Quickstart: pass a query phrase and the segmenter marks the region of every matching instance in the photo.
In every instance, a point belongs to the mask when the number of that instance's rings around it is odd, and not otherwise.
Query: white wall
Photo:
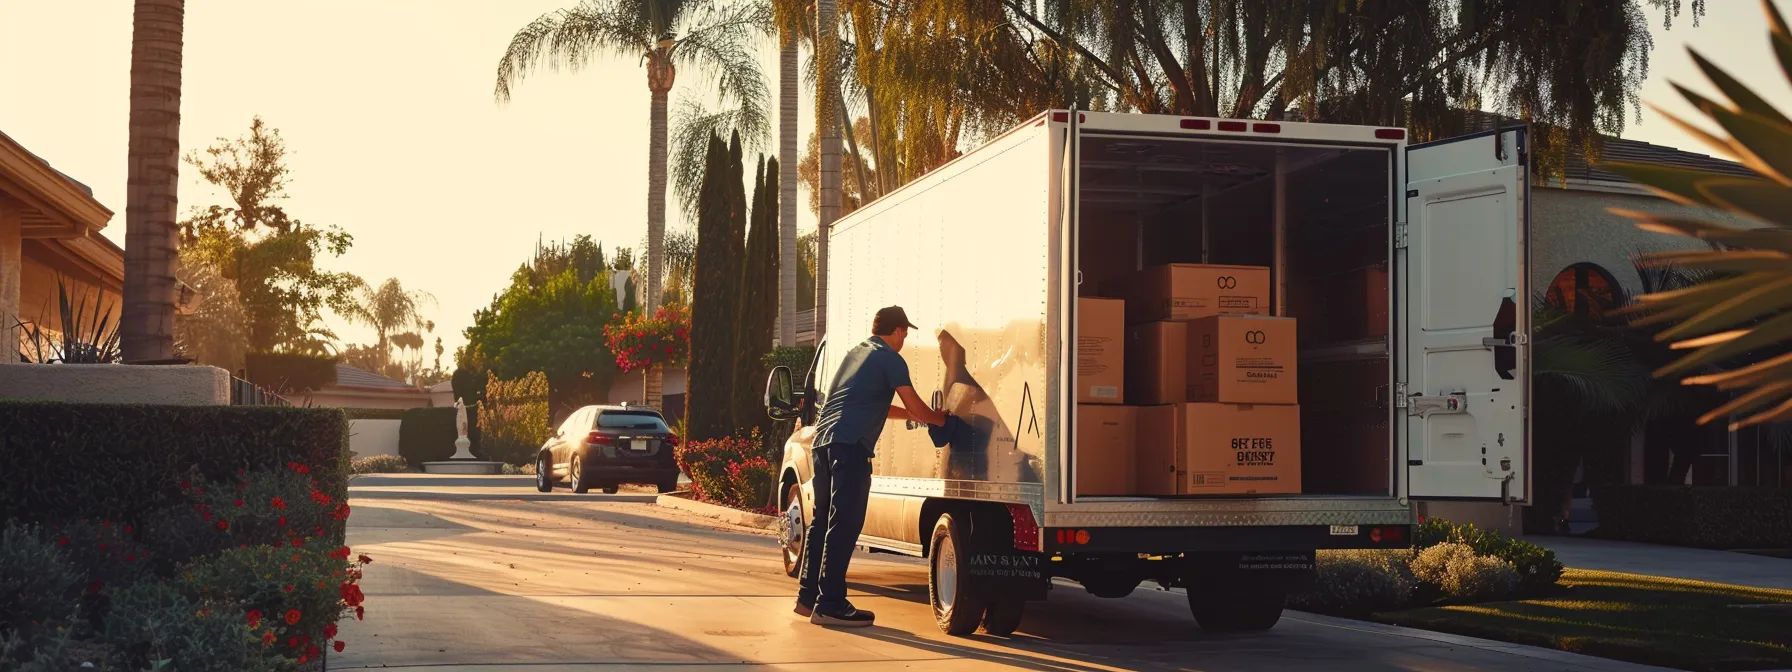
[[[644,389],[642,373],[638,371],[618,376],[614,381],[605,401],[609,403],[631,402],[640,404],[644,399]],[[662,395],[684,394],[687,390],[687,372],[683,367],[664,370],[662,377]]]
[[[357,457],[367,457],[377,455],[399,455],[399,436],[401,421],[385,419],[352,419],[350,423],[350,450]]]
[[[205,366],[151,366],[28,364],[0,364],[0,398],[25,399],[81,403],[115,403],[171,405],[226,405],[230,403],[229,374],[222,369]]]

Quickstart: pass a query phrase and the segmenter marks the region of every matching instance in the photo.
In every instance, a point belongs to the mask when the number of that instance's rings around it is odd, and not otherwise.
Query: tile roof
[[[337,386],[390,389],[395,390],[415,390],[416,388],[408,384],[385,377],[378,374],[361,369],[345,364],[337,363]]]

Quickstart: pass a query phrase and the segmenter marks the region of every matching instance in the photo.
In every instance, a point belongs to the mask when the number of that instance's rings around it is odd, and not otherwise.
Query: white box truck
[[[1438,142],[1408,145],[1404,129],[1050,110],[841,219],[831,228],[825,340],[807,373],[773,370],[765,398],[772,417],[798,420],[781,464],[782,545],[788,572],[796,575],[810,503],[810,424],[842,355],[866,337],[876,309],[900,304],[917,325],[902,353],[919,392],[966,421],[971,429],[940,448],[914,423],[889,422],[878,443],[862,546],[929,559],[930,601],[947,633],[1012,632],[1027,602],[1043,599],[1057,577],[1101,597],[1124,597],[1146,580],[1186,590],[1193,615],[1208,630],[1261,630],[1278,621],[1287,592],[1312,576],[1316,550],[1409,547],[1418,499],[1524,503],[1529,493],[1528,196],[1526,127],[1509,127]],[[1077,466],[1111,453],[1112,446],[1079,445],[1076,362],[1078,296],[1098,296],[1144,268],[1169,263],[1237,264],[1271,268],[1270,313],[1298,319],[1302,484],[1299,494],[1079,496]]]

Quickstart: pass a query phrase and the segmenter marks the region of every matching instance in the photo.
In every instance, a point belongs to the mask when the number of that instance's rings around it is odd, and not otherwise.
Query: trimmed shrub
[[[518,465],[531,463],[550,432],[548,396],[549,387],[545,374],[532,372],[514,381],[502,381],[488,374],[484,400],[479,406],[482,441],[487,459]]]
[[[338,499],[345,497],[349,465],[347,420],[339,410],[277,407],[194,407],[52,403],[0,401],[0,473],[10,476],[0,480],[0,519],[43,523],[84,519],[139,525],[171,508],[191,506],[177,485],[196,476],[215,481],[232,480],[238,473],[280,469],[294,462],[306,466],[322,491]],[[342,526],[330,525],[331,538],[342,539]]]
[[[1519,575],[1510,564],[1496,557],[1478,554],[1467,544],[1456,542],[1444,542],[1419,551],[1411,563],[1412,574],[1420,581],[1436,589],[1441,596],[1447,599],[1466,602],[1475,602],[1505,599],[1515,595],[1519,587]]]
[[[1412,554],[1404,550],[1343,550],[1318,552],[1318,563],[1313,584],[1308,590],[1289,595],[1289,606],[1308,611],[1355,617],[1404,608],[1412,603],[1417,582],[1407,564]]]
[[[422,465],[427,462],[449,460],[456,452],[455,442],[458,437],[455,416],[456,410],[451,407],[437,408],[418,408],[405,410],[401,422],[399,436],[399,456],[410,464]],[[471,449],[476,457],[482,456],[476,447]]]
[[[243,672],[281,669],[271,647],[265,647],[248,622],[234,610],[222,611],[195,602],[172,585],[156,582],[137,585],[111,594],[112,607],[105,620],[101,640],[138,666],[131,669],[154,669],[155,661],[169,661],[172,669],[199,672]]]
[[[331,550],[322,547],[284,548],[255,546],[230,550],[187,567],[180,578],[182,591],[261,631],[272,649],[298,660],[316,659],[336,633],[335,622],[346,611],[359,615],[363,597],[358,584],[361,563],[350,560],[350,549],[342,546]]]
[[[410,471],[409,465],[404,457],[396,455],[377,455],[373,456],[352,458],[351,470],[354,475],[389,473],[404,473]]]
[[[1592,534],[1601,538],[1659,544],[1718,549],[1792,548],[1792,489],[1737,487],[1655,486],[1625,486],[1594,486],[1591,493],[1599,524]]]
[[[348,419],[353,420],[401,420],[408,409],[345,408],[344,408],[342,410]]]
[[[1414,550],[1421,550],[1441,543],[1454,542],[1467,545],[1476,555],[1495,557],[1511,565],[1519,577],[1521,591],[1527,595],[1543,594],[1556,589],[1564,568],[1551,550],[1530,542],[1511,538],[1494,531],[1481,529],[1471,524],[1457,525],[1438,518],[1427,518],[1415,531]]]

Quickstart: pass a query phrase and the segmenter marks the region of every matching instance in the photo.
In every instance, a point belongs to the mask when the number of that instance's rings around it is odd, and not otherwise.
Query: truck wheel
[[[983,617],[984,605],[967,595],[971,547],[969,530],[953,513],[944,513],[937,521],[932,534],[930,545],[929,599],[937,624],[946,634],[960,636],[974,633]]]
[[[778,524],[778,533],[785,571],[788,577],[799,578],[803,563],[806,528],[803,515],[800,485],[792,483],[787,494],[789,503],[780,517]]]
[[[1201,628],[1211,631],[1260,631],[1270,629],[1279,621],[1286,599],[1283,589],[1261,586],[1222,586],[1211,584],[1204,586],[1198,584],[1187,586],[1187,594],[1192,614]]]
[[[990,635],[1005,636],[1011,635],[1018,627],[1024,614],[1025,602],[1018,600],[999,600],[990,603],[986,610],[983,623],[985,631]]]

